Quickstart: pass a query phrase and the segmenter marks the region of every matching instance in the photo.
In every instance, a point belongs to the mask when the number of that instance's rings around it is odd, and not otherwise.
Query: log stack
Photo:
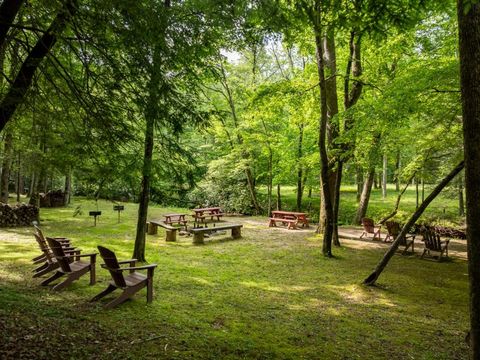
[[[32,222],[39,220],[39,211],[38,207],[32,205],[22,204],[18,204],[13,206],[7,205],[9,204],[0,203],[0,227],[31,226]]]

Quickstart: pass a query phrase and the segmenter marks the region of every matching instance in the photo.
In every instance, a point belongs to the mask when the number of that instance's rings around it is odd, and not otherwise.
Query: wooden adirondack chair
[[[360,237],[360,240],[364,236],[368,237],[368,234],[373,234],[373,241],[377,236],[380,241],[380,234],[381,226],[375,227],[374,222],[372,219],[368,218],[362,218],[362,225],[364,229],[363,233]]]
[[[153,264],[142,266],[134,266],[137,260],[133,259],[122,261],[118,261],[114,252],[102,246],[98,246],[99,252],[105,263],[102,267],[110,271],[112,280],[106,289],[91,299],[92,302],[100,299],[119,288],[123,290],[123,292],[120,296],[106,304],[104,308],[112,308],[122,303],[132,296],[142,288],[147,287],[147,303],[152,302],[153,296],[153,280],[154,270],[158,264]],[[147,270],[147,276],[135,271],[137,270]],[[129,271],[128,275],[124,276],[123,271]],[[125,264],[131,265],[127,267],[120,267]]]
[[[423,239],[425,247],[421,257],[422,259],[428,252],[429,256],[431,251],[439,252],[438,261],[441,261],[443,253],[448,259],[448,247],[450,239],[445,240],[441,242],[440,235],[435,232],[434,229],[430,229],[426,228],[422,232]]]
[[[60,242],[52,238],[47,237],[47,241],[52,252],[55,257],[59,267],[55,274],[41,283],[41,285],[47,285],[53,281],[65,275],[67,276],[67,279],[53,287],[52,290],[61,290],[63,289],[74,281],[78,279],[83,275],[90,272],[90,285],[95,285],[95,271],[96,253],[86,254],[66,254],[66,253]],[[72,261],[72,260],[81,257],[90,257],[90,262],[88,263],[80,261]]]
[[[385,242],[390,241],[394,241],[400,233],[401,231],[401,227],[399,223],[397,222],[392,221],[388,221],[385,223],[387,230],[388,234],[386,238],[385,237]],[[412,248],[412,253],[414,253],[414,245],[415,235],[413,234],[409,234],[404,236],[403,236],[400,241],[400,246],[404,246],[404,249],[402,254],[405,254],[410,247]]]
[[[44,235],[42,231],[38,226],[34,224],[35,233],[33,234],[39,236],[41,240],[45,245],[48,248]],[[33,263],[36,264],[48,261],[42,249],[42,254],[32,259]],[[70,240],[66,238],[60,237],[54,237],[54,239],[59,241],[61,243],[66,246],[70,246]]]
[[[45,263],[33,270],[34,274],[33,277],[35,278],[41,276],[60,267],[55,257],[52,252],[48,246],[47,242],[40,237],[37,233],[34,233],[34,236],[38,244],[43,256],[45,260],[44,259]],[[62,244],[63,249],[66,255],[70,255],[68,254],[80,255],[81,251],[78,249],[71,248],[67,246]],[[77,256],[76,260],[80,260]],[[70,258],[70,262],[74,261]]]

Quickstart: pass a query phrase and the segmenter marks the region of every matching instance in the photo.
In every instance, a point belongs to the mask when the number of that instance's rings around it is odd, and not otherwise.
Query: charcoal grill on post
[[[98,218],[96,217],[101,215],[101,211],[90,211],[89,214],[89,216],[93,216],[94,218],[94,226],[96,226],[97,219]]]
[[[118,212],[118,223],[120,223],[120,215],[121,211],[125,210],[123,205],[114,205],[113,208],[113,210]]]

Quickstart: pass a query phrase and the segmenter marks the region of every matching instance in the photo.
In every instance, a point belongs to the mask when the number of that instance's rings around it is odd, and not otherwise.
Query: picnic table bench
[[[176,234],[179,229],[178,227],[175,227],[168,224],[162,221],[156,220],[150,220],[147,224],[147,233],[150,235],[154,235],[158,233],[158,226],[162,227],[162,228],[166,229],[166,241],[172,241],[172,242],[176,241]]]
[[[204,244],[204,234],[209,234],[221,230],[231,230],[231,235],[233,239],[241,238],[241,229],[244,225],[236,224],[224,224],[215,227],[203,228],[194,228],[189,230],[193,235],[193,244]]]

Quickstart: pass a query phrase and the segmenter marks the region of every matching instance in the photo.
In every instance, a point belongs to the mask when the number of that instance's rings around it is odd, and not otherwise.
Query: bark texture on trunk
[[[464,163],[463,161],[455,167],[435,188],[432,192],[414,213],[404,226],[399,234],[376,267],[374,271],[364,280],[364,284],[369,285],[373,285],[376,281],[398,248],[402,239],[423,213],[428,206],[444,188],[464,167]]]
[[[362,192],[354,221],[355,224],[360,225],[362,218],[366,215],[372,187],[375,175],[374,169],[372,167],[369,171],[366,179],[363,186]]]
[[[331,257],[332,253],[331,248],[332,244],[333,226],[333,216],[332,191],[329,179],[329,161],[326,144],[328,115],[327,114],[327,94],[324,69],[324,64],[322,40],[320,35],[321,31],[320,22],[320,8],[315,11],[316,18],[315,27],[315,34],[317,66],[320,88],[321,117],[319,123],[319,140],[318,144],[319,148],[321,167],[321,187],[323,194],[323,204],[325,211],[325,219],[324,223],[322,252],[324,256]]]
[[[6,44],[7,34],[13,22],[21,7],[25,0],[3,0],[0,6],[0,49]]]
[[[387,197],[387,156],[385,153],[383,156],[383,162],[382,181],[382,197],[385,198]]]
[[[299,132],[297,148],[297,187],[296,208],[299,213],[302,208],[303,186],[303,168],[302,164],[303,150],[303,143],[304,125],[302,122],[299,126]]]
[[[463,117],[465,168],[466,210],[468,259],[469,265],[470,295],[470,320],[471,324],[470,337],[470,359],[480,359],[480,231],[480,171],[480,3],[464,0],[458,0],[458,13],[461,86]]]

